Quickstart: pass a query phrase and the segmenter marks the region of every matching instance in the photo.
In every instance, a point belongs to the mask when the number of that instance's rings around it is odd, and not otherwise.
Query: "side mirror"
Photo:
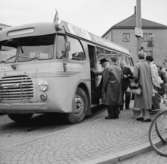
[[[57,24],[55,26],[55,30],[58,31],[64,30]]]

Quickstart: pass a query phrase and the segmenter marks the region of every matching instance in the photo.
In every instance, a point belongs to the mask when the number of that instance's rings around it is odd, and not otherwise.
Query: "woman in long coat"
[[[142,93],[139,95],[135,95],[134,106],[134,108],[139,108],[141,109],[141,113],[137,120],[142,121],[149,122],[151,121],[150,116],[149,110],[151,109],[152,105],[152,93],[153,89],[152,82],[151,69],[149,64],[144,59],[144,55],[140,54],[139,55],[139,62],[135,65],[134,72],[134,76],[137,80],[138,79],[139,84],[142,90]]]

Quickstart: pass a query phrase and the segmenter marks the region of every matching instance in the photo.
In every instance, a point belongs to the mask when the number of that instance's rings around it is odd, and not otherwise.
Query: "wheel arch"
[[[89,100],[91,99],[89,91],[87,85],[85,83],[81,82],[78,86],[77,88],[79,88],[83,89],[88,97],[88,100],[89,101],[88,104],[89,102],[89,106],[91,101]]]
[[[75,92],[76,95],[76,93],[79,94],[79,92],[82,99],[84,98],[84,100],[83,100],[85,105],[84,106],[83,111],[82,109],[82,114],[80,111],[79,114],[77,113],[75,113],[75,111],[70,113],[66,116],[68,116],[68,121],[71,123],[76,123],[81,122],[88,114],[89,109],[90,111],[90,98],[89,89],[87,85],[84,83],[83,82],[79,83],[76,87]],[[72,105],[72,109],[74,109],[73,106],[75,101],[73,101]]]

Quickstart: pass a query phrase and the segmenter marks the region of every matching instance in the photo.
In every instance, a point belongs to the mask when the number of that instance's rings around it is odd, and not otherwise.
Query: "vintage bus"
[[[35,113],[53,113],[57,112],[66,114],[69,122],[74,123],[82,121],[90,111],[92,105],[97,105],[99,102],[96,97],[97,82],[97,78],[91,74],[91,68],[98,68],[98,59],[102,56],[119,55],[120,59],[125,61],[128,65],[132,66],[133,62],[128,50],[120,46],[96,36],[82,29],[64,21],[59,24],[51,23],[39,23],[7,28],[0,32],[0,113],[9,115],[8,116],[13,120],[20,123],[30,120]]]

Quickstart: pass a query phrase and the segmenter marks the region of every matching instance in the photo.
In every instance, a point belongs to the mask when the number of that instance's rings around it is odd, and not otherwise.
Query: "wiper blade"
[[[5,62],[6,62],[14,58],[16,58],[16,55],[12,56],[6,59]]]
[[[16,57],[16,55],[15,55],[13,56],[12,56],[4,60],[1,60],[0,63],[6,63],[10,60]]]

